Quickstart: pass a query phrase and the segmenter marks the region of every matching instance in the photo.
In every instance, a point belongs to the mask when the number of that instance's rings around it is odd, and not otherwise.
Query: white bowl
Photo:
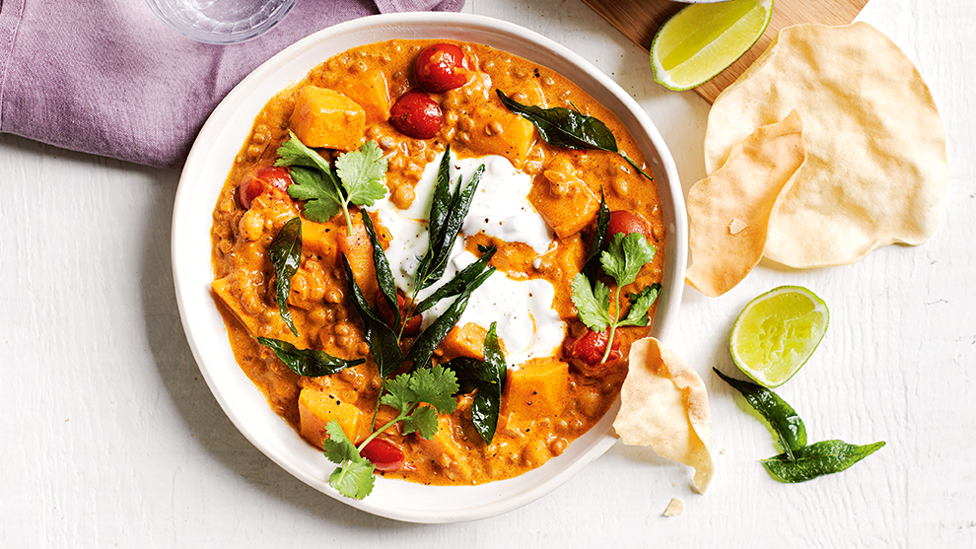
[[[255,70],[221,102],[201,131],[187,159],[176,196],[172,232],[172,259],[176,291],[184,330],[199,367],[217,400],[237,428],[262,452],[293,475],[319,491],[369,513],[403,521],[435,523],[471,520],[500,514],[529,503],[555,489],[616,442],[610,428],[618,407],[614,407],[592,430],[547,464],[516,478],[476,486],[435,487],[378,477],[373,493],[361,501],[342,497],[326,481],[336,466],[306,442],[268,406],[262,393],[251,383],[234,359],[224,325],[209,291],[212,278],[210,227],[218,194],[259,110],[279,91],[303,79],[309,70],[333,55],[358,45],[397,38],[416,39],[436,37],[482,43],[524,57],[558,71],[616,114],[631,133],[653,169],[663,204],[667,235],[664,281],[651,335],[662,339],[675,320],[683,286],[686,258],[687,229],[681,188],[672,158],[659,133],[639,105],[616,84],[572,51],[546,38],[512,24],[488,18],[460,14],[412,13],[374,16],[331,27],[294,44]]]

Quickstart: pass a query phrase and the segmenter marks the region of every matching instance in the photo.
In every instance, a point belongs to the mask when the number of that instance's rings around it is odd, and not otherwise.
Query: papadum
[[[783,29],[764,54],[734,83],[717,98],[709,114],[705,143],[706,173],[713,174],[725,163],[735,145],[761,126],[777,122],[796,110],[802,119],[808,159],[798,171],[772,216],[764,256],[789,267],[806,268],[853,263],[878,247],[894,243],[919,245],[931,236],[943,216],[948,184],[945,131],[933,97],[912,63],[891,40],[869,24],[860,22],[847,26],[799,25]]]
[[[711,421],[707,393],[701,377],[681,358],[654,338],[645,338],[634,343],[630,351],[629,371],[621,390],[621,406],[612,426],[626,445],[650,446],[662,457],[688,465],[695,469],[694,482],[699,493],[705,494],[714,472],[714,466],[711,454]]]
[[[759,128],[734,147],[727,161],[719,170],[697,183],[690,189],[687,201],[689,225],[689,244],[692,262],[686,273],[686,281],[707,296],[716,297],[725,293],[741,281],[761,260],[765,248],[770,217],[792,177],[803,164],[806,156],[800,117],[794,111],[781,121]]]

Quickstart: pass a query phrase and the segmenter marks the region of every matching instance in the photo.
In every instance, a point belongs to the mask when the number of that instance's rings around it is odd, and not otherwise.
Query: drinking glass
[[[197,41],[212,44],[234,44],[254,38],[267,31],[283,19],[297,0],[146,0],[150,8],[162,21],[182,35]]]

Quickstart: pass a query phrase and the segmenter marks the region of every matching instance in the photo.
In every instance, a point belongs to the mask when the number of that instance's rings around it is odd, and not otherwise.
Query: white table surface
[[[169,249],[171,214],[179,174],[65,151],[7,135],[0,136],[0,279],[0,354],[3,366],[0,391],[0,547],[359,547],[370,546],[433,547],[460,542],[471,547],[649,546],[772,546],[960,547],[976,545],[976,262],[976,183],[976,108],[971,96],[976,84],[976,4],[969,0],[872,0],[860,17],[891,36],[915,62],[933,92],[946,124],[951,179],[946,217],[931,239],[919,247],[885,247],[852,266],[789,273],[761,266],[729,294],[712,300],[686,287],[678,325],[667,342],[702,374],[710,393],[718,474],[706,496],[691,491],[689,470],[656,457],[652,450],[617,446],[560,488],[522,509],[477,522],[435,526],[398,523],[362,513],[305,486],[257,451],[229,422],[202,379],[184,337],[174,295]],[[859,444],[885,440],[887,446],[846,472],[797,485],[778,484],[765,473],[758,460],[776,453],[769,432],[740,406],[710,368],[735,372],[725,346],[733,317],[750,298],[781,284],[800,284],[820,294],[831,308],[831,325],[816,355],[779,393],[805,418],[811,442],[835,437]],[[686,190],[704,174],[702,144],[708,105],[694,94],[669,92],[653,83],[645,54],[578,0],[468,0],[464,11],[516,22],[570,47],[612,77],[645,108],[669,144]],[[661,516],[672,496],[685,500],[687,512],[671,519]]]

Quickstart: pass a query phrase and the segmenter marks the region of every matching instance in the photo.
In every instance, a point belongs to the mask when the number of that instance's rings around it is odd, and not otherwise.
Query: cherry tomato
[[[429,46],[421,52],[416,61],[415,68],[417,83],[426,90],[433,93],[441,93],[463,86],[466,82],[464,71],[458,72],[458,68],[467,69],[467,61],[460,47],[453,44],[442,43]]]
[[[625,210],[619,210],[611,212],[606,234],[607,242],[612,241],[614,234],[621,233],[627,235],[636,232],[642,234],[647,238],[648,242],[652,244],[650,229],[646,221],[640,217]]]
[[[609,331],[597,332],[587,329],[586,333],[579,338],[568,337],[564,343],[564,352],[568,357],[572,365],[581,373],[588,376],[597,376],[605,372],[613,363],[623,357],[619,349],[619,337],[615,337],[611,347],[611,351],[606,363],[601,363],[609,338]]]
[[[411,138],[420,139],[428,139],[434,137],[440,130],[443,120],[443,113],[438,103],[422,90],[414,89],[401,96],[391,109],[391,115],[390,122],[397,130]]]
[[[243,179],[238,188],[238,198],[242,207],[246,209],[250,208],[254,199],[268,190],[275,192],[279,191],[287,196],[287,189],[293,182],[286,168],[267,165],[261,165],[251,170]]]
[[[392,327],[395,331],[399,331],[399,326],[393,327],[394,319],[394,315],[382,293],[377,290],[376,299],[378,312],[381,318],[387,325]],[[409,336],[414,336],[419,334],[422,322],[422,314],[417,314],[406,320],[402,335]],[[398,293],[397,297],[398,303],[398,307],[400,311],[401,319],[407,314],[408,306],[404,297]]]
[[[387,440],[377,438],[369,442],[360,452],[361,456],[371,461],[377,470],[386,472],[399,470],[404,466],[405,458],[403,451],[391,442]]]

